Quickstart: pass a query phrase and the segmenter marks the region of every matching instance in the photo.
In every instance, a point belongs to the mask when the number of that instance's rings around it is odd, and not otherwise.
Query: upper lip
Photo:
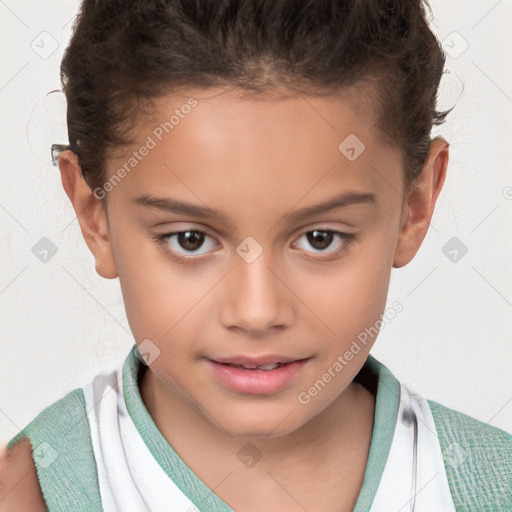
[[[253,356],[242,355],[231,357],[223,357],[211,359],[213,361],[224,364],[231,364],[245,366],[262,366],[270,364],[285,363],[302,360],[307,358],[301,358],[277,355],[271,355]]]

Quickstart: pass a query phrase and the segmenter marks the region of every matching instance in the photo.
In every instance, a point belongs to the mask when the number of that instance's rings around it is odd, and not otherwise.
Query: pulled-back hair
[[[67,120],[70,148],[77,156],[85,180],[92,190],[105,182],[106,162],[111,150],[131,142],[128,134],[143,111],[157,97],[190,87],[231,86],[254,92],[264,92],[280,87],[306,94],[335,94],[355,85],[363,94],[370,94],[382,137],[402,150],[406,187],[420,174],[430,146],[432,125],[441,124],[450,111],[436,111],[437,92],[445,61],[443,50],[428,26],[424,2],[419,0],[84,0],[74,24],[72,36],[61,63],[61,81],[67,101]]]

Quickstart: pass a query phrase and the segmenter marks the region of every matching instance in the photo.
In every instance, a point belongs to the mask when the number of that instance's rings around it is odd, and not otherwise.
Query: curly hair
[[[67,101],[67,119],[69,147],[77,156],[84,179],[92,190],[105,182],[106,162],[112,150],[132,142],[129,137],[130,129],[156,98],[189,87],[203,88],[225,86],[263,93],[278,86],[308,94],[334,94],[352,87],[370,90],[381,136],[403,152],[404,180],[407,187],[419,176],[431,143],[430,133],[433,125],[440,125],[451,110],[436,111],[437,93],[445,62],[445,55],[439,42],[428,26],[426,11],[427,4],[419,0],[132,0],[84,0],[74,23],[72,36],[61,63],[61,81]]]

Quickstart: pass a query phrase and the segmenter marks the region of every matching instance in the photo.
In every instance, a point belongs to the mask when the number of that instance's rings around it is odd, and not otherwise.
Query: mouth
[[[300,374],[304,367],[311,358],[293,359],[273,356],[257,359],[242,358],[222,359],[215,360],[208,358],[207,363],[215,378],[230,389],[241,393],[254,394],[271,394],[282,390],[288,385]]]
[[[262,370],[264,371],[273,370],[282,366],[291,363],[272,363],[264,365],[254,366],[248,366],[240,364],[225,363],[221,363],[221,364],[225,364],[229,366],[232,366],[242,368],[249,370]]]

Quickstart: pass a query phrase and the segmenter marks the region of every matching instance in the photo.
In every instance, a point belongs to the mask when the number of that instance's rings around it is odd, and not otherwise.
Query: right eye
[[[155,236],[158,243],[162,246],[165,251],[178,260],[192,262],[203,257],[210,251],[198,252],[204,245],[206,239],[214,240],[207,233],[197,230],[185,230],[167,233]]]

